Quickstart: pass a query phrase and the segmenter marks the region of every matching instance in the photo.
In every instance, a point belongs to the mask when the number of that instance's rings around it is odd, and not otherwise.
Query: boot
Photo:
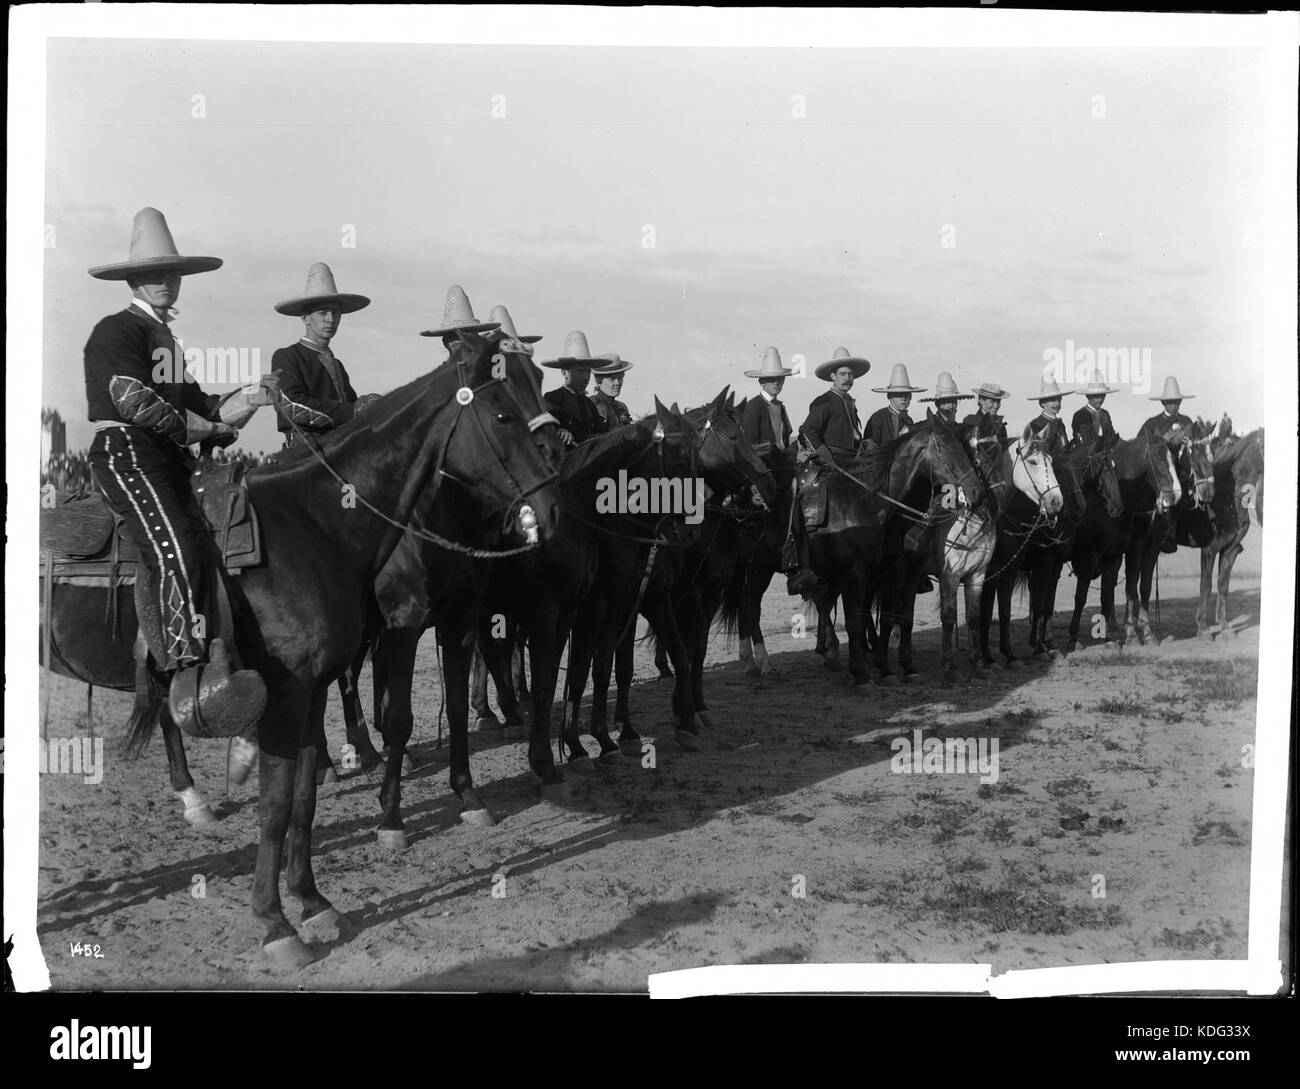
[[[224,737],[252,733],[265,708],[266,690],[262,678],[255,670],[241,670],[232,672],[224,640],[213,638],[208,662],[185,666],[172,677],[169,693],[169,706],[173,719],[181,730],[195,737]]]

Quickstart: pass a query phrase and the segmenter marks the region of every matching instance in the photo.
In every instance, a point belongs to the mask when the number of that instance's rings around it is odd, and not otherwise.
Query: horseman
[[[817,377],[832,384],[830,389],[813,400],[800,431],[804,442],[812,452],[813,471],[802,474],[800,485],[805,507],[814,504],[819,509],[825,509],[827,478],[832,466],[855,457],[862,439],[862,430],[855,402],[850,393],[854,381],[869,371],[871,364],[865,358],[852,356],[846,347],[837,347],[830,360],[814,368]],[[808,567],[806,536],[800,531],[797,550],[788,546],[784,551],[788,569],[797,562],[798,566],[788,580],[788,592],[793,595],[812,592],[820,580]]]
[[[569,333],[562,356],[541,362],[543,367],[561,370],[563,384],[561,388],[546,393],[544,398],[560,425],[560,435],[566,446],[571,447],[608,430],[605,420],[594,403],[585,394],[593,368],[608,361],[591,357],[585,332],[576,330]]]
[[[1101,381],[1093,380],[1082,391],[1087,403],[1074,414],[1071,423],[1075,446],[1090,445],[1100,436],[1103,448],[1108,449],[1118,438],[1109,413],[1103,406],[1107,394],[1118,392]]]
[[[784,368],[777,349],[769,346],[765,351],[760,369],[744,371],[745,377],[758,379],[761,396],[747,400],[741,418],[742,429],[753,446],[766,442],[774,449],[784,449],[789,446],[793,430],[785,405],[779,397],[787,377],[793,373],[793,369]]]
[[[1194,395],[1185,395],[1181,392],[1177,378],[1171,375],[1166,379],[1162,393],[1148,399],[1161,401],[1163,412],[1144,421],[1140,431],[1150,437],[1164,439],[1172,446],[1178,445],[1189,434],[1193,421],[1179,410],[1184,399],[1194,399]]]
[[[868,419],[864,436],[875,444],[884,444],[910,432],[915,425],[907,412],[913,393],[924,392],[924,387],[913,387],[904,364],[895,364],[892,369],[890,383],[885,387],[873,389],[873,392],[888,394],[888,405],[878,410]]]
[[[1055,379],[1044,377],[1040,383],[1040,394],[1027,399],[1039,402],[1040,412],[1028,425],[1032,434],[1041,440],[1048,455],[1053,458],[1064,454],[1068,448],[1068,437],[1060,414],[1063,397],[1074,392],[1061,390]]]
[[[217,578],[208,527],[189,486],[194,462],[188,444],[232,438],[271,397],[264,387],[248,387],[223,396],[207,395],[184,369],[184,349],[171,328],[182,277],[221,268],[220,258],[180,256],[161,211],[147,207],[135,215],[128,261],[89,269],[94,278],[126,282],[133,296],[129,307],[101,320],[92,332],[83,351],[89,417],[96,431],[89,454],[92,476],[110,506],[123,519],[137,547],[152,584],[158,582],[158,620],[166,651],[157,666],[170,675],[169,708],[176,723],[194,734],[229,736],[253,729],[265,705],[265,686],[255,670],[232,670],[225,643],[231,632],[209,638],[204,612],[215,615],[211,597]],[[264,386],[274,387],[274,378],[263,378]]]
[[[931,397],[920,398],[921,402],[934,402],[937,413],[950,423],[955,424],[958,401],[964,399],[973,399],[973,394],[962,394],[958,391],[955,381],[949,372],[940,372],[937,379],[935,395]]]
[[[542,339],[542,335],[522,335],[518,333],[508,309],[503,305],[498,304],[493,307],[489,314],[489,323],[498,326],[505,337],[512,339],[519,345],[518,353],[528,357],[530,362],[534,354],[533,345]],[[534,375],[537,379],[539,389],[544,373],[535,364],[531,364]]]
[[[444,347],[450,355],[457,341],[457,334],[461,332],[480,333],[492,331],[499,328],[500,324],[494,321],[479,322],[474,314],[466,293],[460,285],[452,285],[445,295],[443,323],[439,328],[422,331],[420,336],[441,338]]]
[[[339,293],[331,269],[323,261],[311,265],[303,294],[276,304],[274,310],[284,315],[303,318],[304,334],[294,345],[278,349],[272,356],[272,371],[278,375],[282,399],[277,405],[279,431],[283,434],[285,449],[295,444],[299,430],[315,435],[322,434],[362,413],[380,398],[376,393],[358,398],[342,362],[332,353],[331,342],[339,330],[342,315],[356,312],[369,305],[370,299],[362,295]]]
[[[996,438],[1003,443],[1007,443],[1007,433],[1005,423],[999,412],[1001,401],[1009,395],[997,383],[985,381],[975,391],[978,407],[976,412],[968,415],[962,421],[963,426],[973,426],[976,439]]]
[[[597,358],[608,361],[593,370],[592,374],[596,382],[597,389],[590,398],[604,422],[606,431],[616,427],[629,425],[633,422],[630,412],[625,404],[617,399],[623,386],[625,373],[633,367],[632,363],[623,361],[617,353],[603,353]]]

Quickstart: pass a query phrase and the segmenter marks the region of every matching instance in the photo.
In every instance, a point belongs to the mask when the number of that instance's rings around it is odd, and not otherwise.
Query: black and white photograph
[[[864,10],[127,5],[12,8],[9,133],[4,907],[8,970],[18,991],[590,992],[658,997],[754,993],[1281,994],[1293,969],[1286,896],[1296,548],[1296,15]]]

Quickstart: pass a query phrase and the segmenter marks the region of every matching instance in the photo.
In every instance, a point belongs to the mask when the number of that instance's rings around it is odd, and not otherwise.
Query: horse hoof
[[[705,729],[713,729],[713,724],[707,710],[700,709],[695,712],[695,717],[700,726]]]
[[[335,767],[331,765],[322,769],[318,769],[316,774],[317,786],[336,783],[340,780]]]
[[[1024,670],[1024,663],[1018,659],[1011,659],[1006,663],[1005,667],[1007,670],[1019,672]]]
[[[1047,650],[1047,656],[1049,660],[1056,660],[1062,657],[1061,653],[1057,648],[1053,647]]]
[[[467,825],[475,827],[493,827],[497,822],[488,809],[484,808],[462,810],[459,817],[461,823]]]
[[[220,822],[210,807],[206,803],[195,809],[185,809],[184,818],[190,826],[201,831],[213,831],[219,826]]]
[[[583,755],[565,763],[564,767],[567,773],[570,771],[582,775],[589,775],[593,773],[594,769],[594,765],[589,755]]]
[[[642,742],[642,736],[638,733],[629,725],[624,725],[620,731],[618,741],[619,745],[633,745],[639,748]]]
[[[1218,641],[1223,642],[1230,642],[1235,641],[1238,637],[1236,631],[1230,628],[1226,628],[1221,630],[1218,636]]]
[[[615,748],[602,752],[599,757],[600,764],[611,766],[622,765],[625,761],[624,755],[618,748]]]
[[[745,671],[745,675],[752,677],[758,677],[763,675],[763,671],[759,665],[751,660],[747,665]]]
[[[703,750],[698,736],[690,731],[683,729],[679,729],[675,731],[675,739],[680,746],[687,751],[692,752],[699,752]]]
[[[900,682],[898,677],[893,674],[888,674],[886,675],[882,675],[878,682],[879,685],[891,687],[897,686]]]
[[[377,841],[380,847],[390,850],[404,850],[407,845],[407,837],[404,829],[391,829],[381,828],[376,830]]]
[[[256,763],[258,754],[258,747],[256,743],[249,741],[241,736],[233,738],[228,757],[228,777],[233,784],[241,785],[247,781]]]
[[[316,958],[316,954],[296,933],[262,945],[262,952],[270,963],[279,969],[300,969],[312,963]]]
[[[502,731],[502,738],[505,740],[526,740],[529,736],[529,728],[525,725],[521,724],[516,726],[507,725]]]
[[[330,942],[337,941],[348,927],[348,919],[331,906],[313,916],[303,919],[299,927],[300,934],[306,934],[315,943]]]
[[[659,680],[670,680],[674,679],[674,674],[668,670],[660,669],[658,677]]]
[[[499,731],[503,729],[503,723],[497,719],[495,715],[489,714],[488,715],[478,716],[475,721],[474,726],[474,731]]]
[[[1202,641],[1209,642],[1213,640],[1213,633],[1207,629],[1203,630],[1198,630],[1196,637],[1198,641]]]
[[[920,678],[918,672],[914,671],[903,674],[902,681],[905,684],[915,684]]]

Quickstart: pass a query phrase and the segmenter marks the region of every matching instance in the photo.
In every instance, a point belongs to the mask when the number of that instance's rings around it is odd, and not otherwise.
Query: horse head
[[[1179,467],[1186,470],[1185,477],[1194,491],[1196,509],[1207,509],[1214,500],[1213,445],[1215,428],[1207,422],[1198,418],[1192,426],[1183,442],[1179,458]]]
[[[1084,471],[1084,486],[1091,489],[1102,497],[1108,517],[1119,519],[1123,512],[1123,501],[1115,466],[1113,451],[1113,443],[1105,444],[1098,438],[1086,459]]]
[[[455,371],[459,385],[453,397],[458,406],[443,451],[439,469],[442,475],[458,481],[484,507],[495,511],[504,507],[503,529],[512,526],[531,543],[552,533],[558,512],[556,473],[563,451],[558,424],[542,400],[539,380],[527,346],[496,329],[485,334],[457,331],[447,360],[436,373]]]
[[[1155,511],[1164,514],[1178,504],[1182,496],[1181,486],[1170,448],[1163,439],[1152,438],[1147,441],[1146,458],[1147,481],[1156,493]]]
[[[1019,439],[1014,441],[1008,450],[1013,462],[1012,481],[1017,490],[1034,502],[1041,514],[1053,519],[1064,507],[1064,497],[1051,460],[1043,444],[1028,425]]]
[[[741,427],[734,403],[734,395],[729,397],[729,387],[725,387],[708,405],[689,411],[683,415],[698,437],[697,452],[700,469],[706,481],[716,491],[747,490],[752,484],[770,509],[776,502],[776,484],[771,472],[755,452]]]
[[[928,483],[927,504],[937,494],[942,497],[945,507],[951,507],[953,497],[960,503],[975,509],[983,503],[986,491],[972,457],[957,428],[944,418],[927,409],[927,423],[903,438],[889,466],[889,494],[897,499],[915,492],[923,477]]]

